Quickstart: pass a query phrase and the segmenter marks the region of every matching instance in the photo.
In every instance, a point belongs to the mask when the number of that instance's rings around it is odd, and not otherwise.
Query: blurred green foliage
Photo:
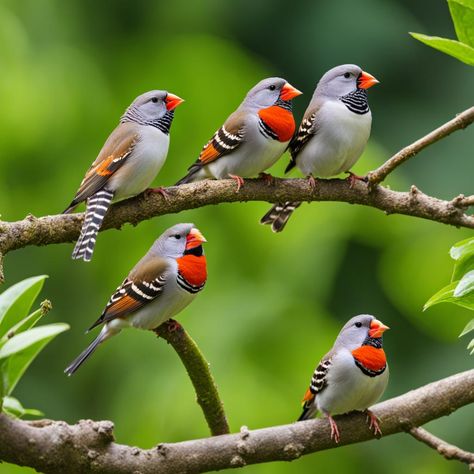
[[[474,66],[474,0],[448,0],[450,10],[458,41],[438,37],[434,37],[416,33],[411,33],[412,36],[422,42],[449,55],[454,57],[467,64]]]
[[[209,282],[202,294],[179,318],[209,361],[234,431],[243,425],[255,428],[291,422],[299,415],[300,401],[318,359],[329,349],[342,324],[355,313],[373,313],[392,328],[384,339],[392,371],[386,398],[473,366],[457,333],[470,318],[469,311],[453,305],[439,305],[422,314],[423,303],[450,278],[451,264],[445,249],[472,232],[403,216],[386,216],[379,211],[340,203],[317,203],[302,206],[281,235],[275,235],[257,222],[269,206],[266,202],[212,206],[163,217],[100,235],[93,261],[89,264],[70,260],[72,245],[27,248],[8,254],[4,265],[8,285],[35,274],[49,273],[46,290],[54,305],[47,322],[67,321],[73,329],[47,346],[15,391],[26,406],[36,406],[52,418],[75,422],[78,418],[113,419],[118,441],[144,447],[209,435],[186,373],[170,347],[147,332],[127,331],[102,346],[87,365],[69,380],[62,372],[65,366],[90,340],[82,332],[97,318],[112,291],[161,232],[177,222],[193,221],[208,238]],[[86,170],[127,105],[139,93],[154,88],[168,89],[187,100],[175,113],[168,159],[155,185],[170,185],[183,175],[209,137],[258,80],[269,75],[281,75],[305,93],[295,104],[295,115],[300,118],[320,76],[330,67],[349,62],[358,64],[382,81],[369,95],[374,119],[371,143],[354,171],[363,175],[393,153],[471,105],[474,80],[469,67],[412,40],[407,31],[424,31],[454,37],[446,2],[439,0],[429,2],[358,0],[285,2],[281,0],[222,2],[207,0],[200,2],[56,0],[3,0],[0,5],[0,213],[3,220],[57,213],[68,204]],[[278,463],[244,468],[244,473],[271,474],[336,471],[397,474],[403,472],[421,474],[465,472],[463,467],[450,463],[404,434],[382,440],[311,455],[290,464]],[[414,183],[425,192],[443,198],[472,193],[474,128],[470,127],[429,148],[391,175],[386,183],[399,190]],[[449,417],[430,424],[430,430],[467,449],[472,449],[472,406]],[[0,464],[0,474],[25,473],[31,470]],[[286,156],[271,171],[282,176]]]

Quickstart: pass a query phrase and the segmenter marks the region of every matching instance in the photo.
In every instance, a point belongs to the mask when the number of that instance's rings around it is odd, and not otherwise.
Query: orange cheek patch
[[[206,282],[207,276],[207,270],[206,259],[204,255],[200,256],[197,256],[190,254],[177,259],[178,269],[183,278],[189,283],[194,286],[199,286]]]
[[[293,137],[295,130],[295,123],[293,115],[290,111],[284,109],[278,106],[272,106],[259,111],[259,116],[272,130],[278,137],[279,141],[283,142],[288,141]]]
[[[211,142],[202,150],[202,151],[199,157],[199,160],[203,163],[207,163],[212,161],[218,157],[219,156],[219,152],[215,149]]]
[[[386,364],[386,358],[384,350],[375,348],[375,347],[366,345],[352,351],[353,357],[365,367],[370,370],[377,371],[381,370]]]

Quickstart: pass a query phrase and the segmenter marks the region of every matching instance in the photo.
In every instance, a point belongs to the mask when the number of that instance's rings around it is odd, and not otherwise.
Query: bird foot
[[[311,174],[307,176],[307,179],[311,189],[313,192],[316,188],[317,186],[317,179]]]
[[[346,179],[348,180],[350,185],[350,189],[352,189],[357,181],[361,181],[365,183],[368,183],[368,177],[366,176],[360,176],[353,173],[349,171],[345,172],[349,175]]]
[[[182,329],[182,328],[181,324],[177,321],[173,319],[169,319],[167,322],[167,325],[169,332],[175,332]]]
[[[153,188],[149,188],[145,190],[146,195],[154,194],[157,193],[161,195],[168,203],[170,196],[170,195],[168,191],[163,187],[159,186],[161,187]]]
[[[271,174],[262,172],[257,176],[260,178],[269,186],[271,186],[275,184],[275,179]]]
[[[231,174],[227,174],[230,178],[235,180],[237,184],[236,193],[238,193],[243,185],[244,185],[244,179],[240,176],[235,175]]]
[[[340,439],[340,434],[336,423],[334,419],[328,414],[325,416],[327,417],[330,424],[331,430],[331,438],[335,443],[339,443]]]
[[[380,428],[379,421],[380,421],[378,417],[371,411],[366,409],[367,421],[369,424],[369,429],[374,432],[374,436],[382,436],[382,432]]]

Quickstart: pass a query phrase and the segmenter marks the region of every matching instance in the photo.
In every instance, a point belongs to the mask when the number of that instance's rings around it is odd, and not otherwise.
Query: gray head
[[[373,316],[366,314],[361,314],[350,319],[344,326],[340,332],[336,340],[335,345],[342,345],[351,350],[353,350],[361,346],[367,337],[376,338],[382,337],[383,332],[389,328],[382,323]]]
[[[184,101],[177,96],[166,91],[158,90],[154,90],[145,93],[137,97],[127,109],[121,119],[121,122],[135,122],[140,124],[153,125],[168,116],[172,117],[172,111]]]
[[[178,224],[168,229],[156,240],[151,249],[152,252],[157,253],[162,256],[174,258],[182,257],[185,253],[202,245],[206,240],[199,230],[191,223],[181,223],[183,224]]]
[[[303,94],[292,86],[284,79],[276,77],[268,78],[261,81],[249,91],[242,104],[259,108],[265,108],[273,105],[280,99],[284,101],[288,101],[301,94]]]
[[[346,64],[335,67],[324,74],[320,80],[315,91],[315,95],[324,95],[331,98],[336,98],[344,96],[358,89],[366,89],[378,83],[378,80],[368,73],[363,71],[359,66],[351,64]]]

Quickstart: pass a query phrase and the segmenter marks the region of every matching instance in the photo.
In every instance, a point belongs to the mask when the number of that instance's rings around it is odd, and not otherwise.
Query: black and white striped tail
[[[302,202],[287,202],[283,203],[278,203],[274,204],[270,210],[264,215],[260,221],[261,224],[266,224],[271,226],[273,232],[281,232],[284,228],[287,222],[296,208],[300,206]]]
[[[72,256],[73,259],[82,259],[85,261],[90,261],[92,257],[96,241],[96,238],[106,213],[114,196],[113,192],[105,190],[101,190],[92,196],[87,200],[87,207],[83,224],[79,238],[75,246]]]
[[[75,359],[71,363],[65,370],[64,372],[69,376],[75,373],[80,366],[90,357],[99,345],[105,339],[104,332],[101,332],[83,352]]]

